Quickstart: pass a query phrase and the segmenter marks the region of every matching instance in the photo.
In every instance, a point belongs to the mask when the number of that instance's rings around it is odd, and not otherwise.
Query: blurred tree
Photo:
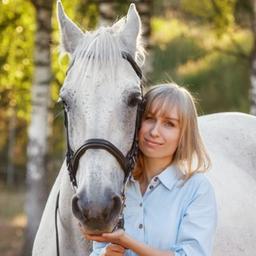
[[[15,174],[14,165],[14,150],[16,142],[16,126],[17,118],[15,108],[15,106],[9,109],[10,114],[10,118],[8,133],[8,150],[7,173],[7,177],[6,182],[9,187],[13,187],[14,185],[14,172]]]
[[[0,2],[0,31],[2,36],[0,38],[0,127],[0,150],[1,158],[0,173],[10,182],[25,174],[22,170],[18,172],[18,168],[25,165],[25,154],[17,154],[17,152],[24,152],[26,141],[26,133],[21,131],[25,131],[25,127],[29,117],[30,103],[30,92],[32,68],[31,61],[33,46],[34,17],[32,8],[29,2],[25,2],[21,0],[11,1],[6,0]]]
[[[142,35],[144,43],[144,46],[148,54],[145,62],[143,68],[144,76],[152,71],[152,51],[150,56],[149,52],[151,49],[151,42],[150,38],[151,32],[151,21],[153,6],[153,0],[138,0],[134,1],[126,0],[113,1],[105,0],[98,0],[99,12],[100,17],[99,20],[99,25],[104,25],[102,26],[110,25],[121,16],[126,15],[130,3],[135,3],[137,9],[142,21]]]
[[[26,201],[26,212],[28,221],[26,229],[23,256],[31,255],[32,246],[36,232],[40,222],[47,195],[46,176],[46,163],[47,143],[48,121],[48,110],[50,95],[50,84],[52,79],[50,49],[52,26],[51,24],[53,0],[31,0],[36,12],[36,26],[35,39],[34,62],[34,76],[32,88],[32,107],[31,120],[28,133],[27,158],[27,173],[26,180],[27,184]]]
[[[251,102],[250,107],[250,113],[254,115],[256,115],[256,0],[250,0],[251,8],[247,8],[250,6],[244,4],[244,8],[245,6],[248,14],[249,14],[250,19],[250,26],[252,31],[253,37],[253,45],[250,58],[251,62],[251,67],[250,80],[251,84],[250,91],[250,98]]]
[[[99,12],[98,5],[97,1],[91,0],[79,0],[77,4],[76,5],[75,12],[76,16],[74,20],[75,20],[75,22],[80,24],[82,26],[79,26],[83,29],[89,30],[94,29],[98,22],[99,16]]]
[[[153,55],[151,37],[151,19],[153,15],[153,1],[151,0],[139,0],[135,2],[136,4],[137,9],[140,15],[142,22],[142,35],[147,56],[146,55],[145,63],[143,67],[144,75],[145,77],[149,76],[147,75],[152,72],[152,63]],[[131,1],[129,2],[133,2],[135,1]]]
[[[117,17],[116,8],[118,4],[118,1],[100,0],[98,1],[99,15],[99,26],[108,26],[112,24],[116,19]]]
[[[215,48],[218,50],[222,50],[222,51],[247,60],[250,64],[251,67],[249,77],[250,75],[250,89],[248,97],[250,98],[250,113],[256,116],[256,0],[248,0],[250,1],[239,0],[182,0],[181,4],[184,10],[194,15],[208,21],[213,24],[218,35],[228,34],[232,43],[235,47],[235,51],[230,51],[224,50],[220,48]],[[249,54],[246,53],[241,45],[235,40],[234,36],[234,32],[230,28],[235,25],[238,26],[242,26],[250,30],[252,34],[253,40],[251,51]]]

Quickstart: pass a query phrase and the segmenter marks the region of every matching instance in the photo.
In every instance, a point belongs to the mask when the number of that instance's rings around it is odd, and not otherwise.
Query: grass
[[[20,189],[16,191],[13,189],[7,189],[6,187],[0,186],[0,231],[1,229],[0,236],[0,256],[18,256],[20,252],[23,242],[23,234],[24,228],[26,224],[26,218],[24,212],[24,205],[25,197],[24,190]]]
[[[13,188],[14,189],[9,189],[3,186],[0,186],[0,192],[1,190],[0,197],[0,206],[1,204],[0,210],[0,214],[1,218],[3,218],[7,220],[9,220],[13,219],[19,215],[25,214],[24,213],[25,191],[21,188],[17,189]]]

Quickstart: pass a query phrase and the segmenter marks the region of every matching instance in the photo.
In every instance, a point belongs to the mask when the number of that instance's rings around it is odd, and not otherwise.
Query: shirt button
[[[141,203],[138,205],[141,207],[144,205]]]
[[[155,177],[154,180],[155,182],[158,181],[158,177]]]
[[[155,187],[152,185],[150,185],[149,188],[151,190]]]
[[[143,228],[143,224],[139,224],[139,229],[142,229]]]

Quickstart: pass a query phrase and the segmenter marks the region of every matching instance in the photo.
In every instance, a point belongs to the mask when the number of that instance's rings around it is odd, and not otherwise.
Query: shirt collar
[[[158,177],[160,181],[167,189],[171,190],[176,183],[182,178],[182,174],[174,164],[173,164],[169,166],[158,175]]]
[[[134,175],[133,177],[132,173],[129,179],[130,181],[135,182]]]
[[[153,178],[157,177],[160,181],[167,189],[171,190],[178,180],[182,179],[182,174],[174,164],[173,164],[169,166],[164,170],[157,176],[156,176],[151,179],[155,179]],[[130,177],[130,181],[135,182],[136,182],[132,174]]]

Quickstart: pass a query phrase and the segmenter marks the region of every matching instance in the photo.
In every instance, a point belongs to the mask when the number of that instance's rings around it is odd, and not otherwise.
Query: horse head
[[[133,144],[138,104],[141,102],[140,73],[135,61],[140,61],[143,57],[143,50],[140,39],[141,29],[141,21],[134,4],[131,4],[126,17],[109,27],[102,27],[95,31],[89,32],[84,32],[67,17],[59,0],[57,10],[59,26],[61,31],[61,40],[64,51],[70,55],[70,65],[63,85],[60,91],[60,98],[65,107],[68,144],[69,152],[72,156],[69,164],[75,168],[73,172],[73,183],[76,187],[72,202],[72,210],[74,215],[89,233],[111,232],[116,225],[122,208],[122,195],[123,183],[125,176],[122,156],[126,156]],[[106,144],[104,147],[91,146],[96,142],[111,143],[109,151]],[[110,152],[113,147],[117,150],[118,154]],[[90,146],[84,148],[89,142]]]

